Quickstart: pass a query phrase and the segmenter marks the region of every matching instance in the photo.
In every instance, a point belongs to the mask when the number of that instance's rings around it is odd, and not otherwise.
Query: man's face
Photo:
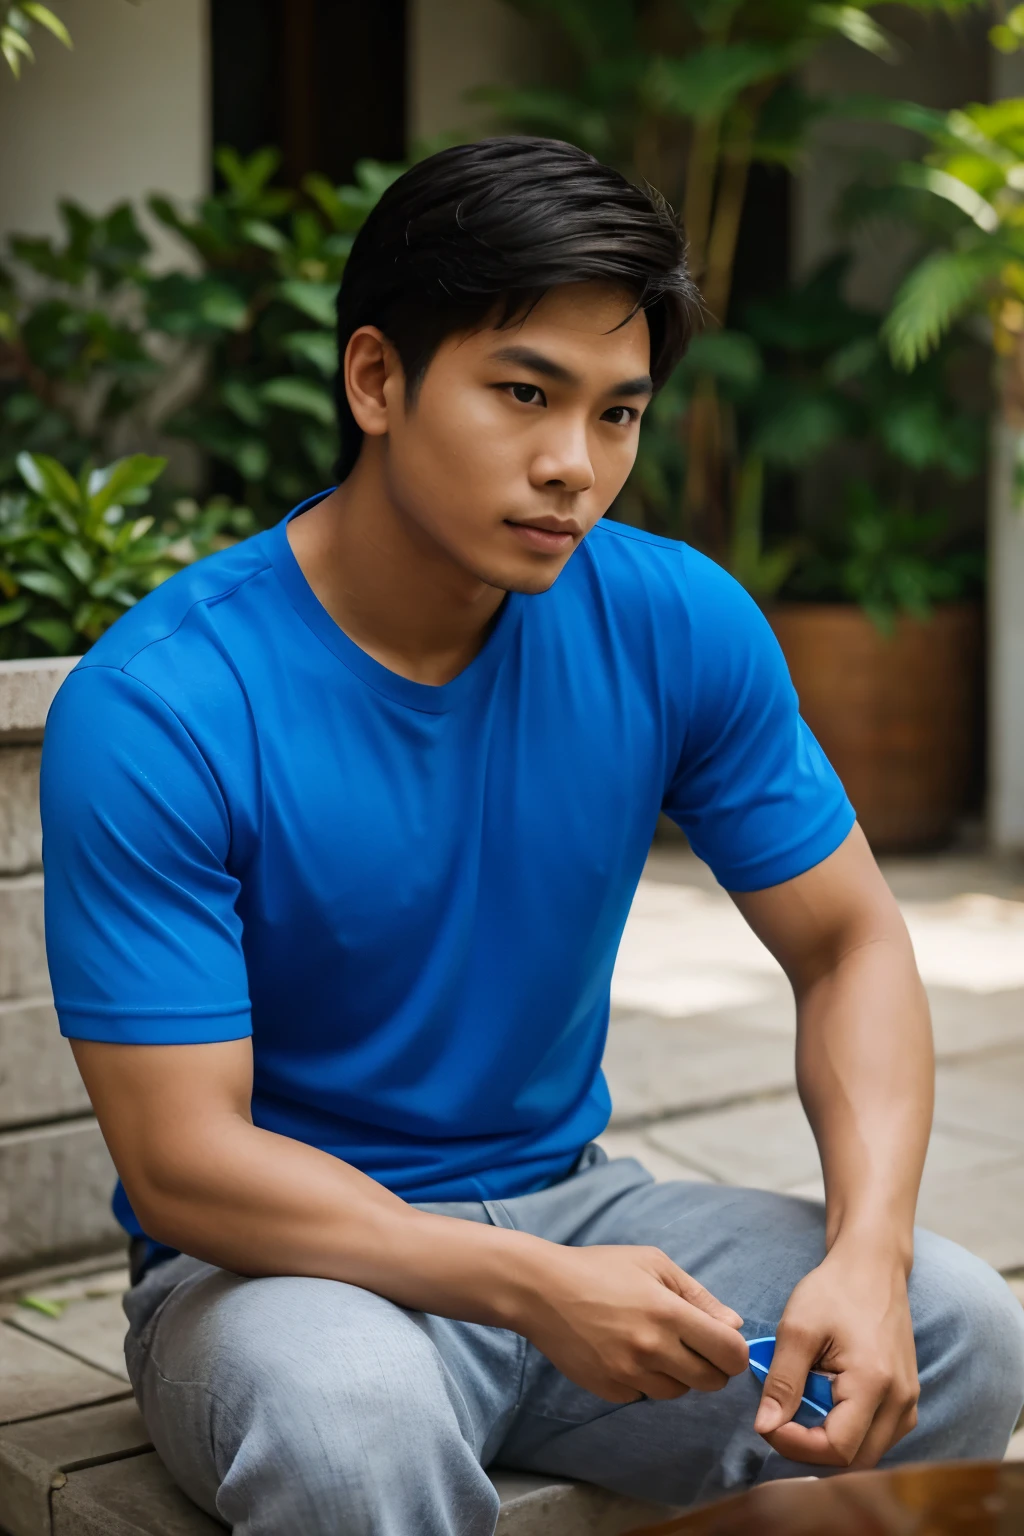
[[[651,395],[649,330],[642,311],[623,324],[634,303],[627,294],[598,283],[582,283],[550,290],[523,322],[448,337],[431,361],[412,406],[406,406],[402,371],[390,373],[386,386],[388,420],[385,474],[395,506],[464,570],[495,588],[540,594],[551,586],[575,548],[616,498],[635,460],[640,416]]]

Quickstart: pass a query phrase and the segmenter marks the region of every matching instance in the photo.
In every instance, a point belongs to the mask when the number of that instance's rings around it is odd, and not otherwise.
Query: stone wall
[[[52,1004],[45,957],[42,896],[43,886],[38,796],[40,746],[47,709],[74,659],[0,662],[0,1275],[113,1248],[120,1242],[120,1232],[108,1208],[115,1175],[67,1042],[60,1036]]]

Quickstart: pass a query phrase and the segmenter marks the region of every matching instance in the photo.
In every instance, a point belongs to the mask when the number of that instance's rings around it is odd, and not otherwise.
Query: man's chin
[[[527,595],[541,595],[552,587],[572,557],[571,554],[556,560],[545,560],[527,564],[522,562],[506,563],[487,571],[481,570],[476,573],[490,586],[499,590]]]

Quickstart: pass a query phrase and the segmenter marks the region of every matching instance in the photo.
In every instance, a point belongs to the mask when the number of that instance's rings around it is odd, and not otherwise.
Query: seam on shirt
[[[196,608],[217,601],[222,601],[233,595],[257,576],[272,568],[272,564],[268,557],[265,563],[235,583],[217,591],[196,599],[182,614],[174,627],[144,643],[118,666],[114,666],[110,663],[98,662],[88,664],[97,667],[102,666],[112,670],[124,671],[148,649],[173,637],[180,629]]]
[[[592,531],[612,534],[646,544],[651,547],[665,550],[667,553],[680,555],[687,546],[685,541],[666,538],[635,527],[612,520],[607,521],[600,519]]]
[[[250,1012],[251,1000],[215,1005],[162,1006],[158,1005],[132,1006],[98,1003],[88,1005],[62,1002],[55,998],[54,1003],[58,1013],[73,1014],[87,1017],[118,1018],[201,1018],[205,1017],[216,1018],[228,1017]]]

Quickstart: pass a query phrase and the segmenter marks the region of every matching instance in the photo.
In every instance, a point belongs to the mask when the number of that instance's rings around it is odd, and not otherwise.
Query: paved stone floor
[[[613,982],[613,1020],[606,1062],[616,1113],[604,1143],[610,1151],[638,1155],[658,1177],[688,1176],[815,1195],[822,1191],[816,1149],[796,1095],[793,1070],[794,1010],[788,987],[777,965],[700,862],[676,845],[654,849],[626,930]],[[979,858],[894,861],[885,868],[906,916],[932,1005],[938,1062],[936,1120],[919,1206],[920,1222],[963,1243],[1007,1274],[1024,1273],[1024,870],[1003,870]]]

